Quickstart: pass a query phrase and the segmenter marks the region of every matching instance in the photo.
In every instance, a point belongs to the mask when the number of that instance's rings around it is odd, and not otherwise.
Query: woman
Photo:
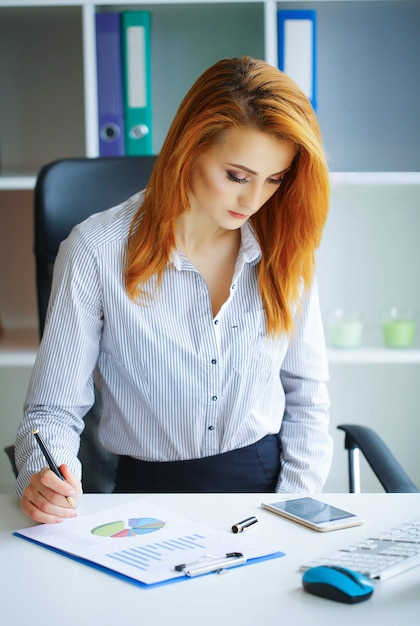
[[[105,447],[119,456],[115,491],[144,492],[193,491],[320,492],[329,470],[332,450],[328,427],[327,361],[314,270],[314,256],[328,212],[329,180],[317,119],[308,100],[290,78],[264,62],[246,57],[222,60],[204,72],[184,98],[158,158],[147,189],[118,206],[94,216],[77,226],[61,247],[56,262],[48,316],[16,441],[16,459],[20,471],[16,486],[23,511],[37,522],[57,522],[76,514],[66,498],[81,498],[81,469],[77,457],[84,416],[93,402],[93,380],[101,393],[103,408],[99,434]],[[47,469],[32,434],[38,428],[61,467],[65,483]]]

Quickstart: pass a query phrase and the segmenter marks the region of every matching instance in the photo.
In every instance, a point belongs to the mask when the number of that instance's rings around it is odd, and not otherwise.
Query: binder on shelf
[[[146,11],[124,11],[121,15],[124,87],[125,141],[126,154],[130,156],[152,154],[152,110],[151,85],[150,13]]]
[[[97,64],[98,100],[99,139],[99,150],[100,156],[107,157],[125,155],[124,120],[124,111],[121,40],[121,24],[120,13],[96,13],[96,42]]]
[[[317,106],[317,79],[316,70],[317,66],[316,59],[317,48],[316,35],[316,10],[278,10],[278,67],[291,77],[298,85],[309,99],[316,112]]]

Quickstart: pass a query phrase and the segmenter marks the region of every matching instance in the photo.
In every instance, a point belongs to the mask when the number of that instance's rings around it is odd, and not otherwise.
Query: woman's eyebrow
[[[249,168],[243,165],[234,163],[229,163],[227,164],[231,166],[245,171],[251,174],[256,175],[257,175],[257,172],[252,170]]]
[[[229,163],[227,164],[231,166],[245,171],[249,173],[254,175],[258,175],[259,174],[255,171],[243,165],[234,163]],[[269,176],[268,178],[269,178],[283,174],[290,170],[290,166],[286,168]]]

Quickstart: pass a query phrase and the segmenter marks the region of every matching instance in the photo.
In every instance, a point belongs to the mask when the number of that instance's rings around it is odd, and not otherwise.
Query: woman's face
[[[211,225],[230,230],[239,228],[251,215],[255,214],[278,189],[286,172],[290,167],[296,152],[295,146],[290,142],[275,139],[269,135],[251,128],[233,128],[226,133],[223,140],[208,151],[199,156],[192,169],[191,186],[189,197],[191,211],[190,215],[198,217]]]

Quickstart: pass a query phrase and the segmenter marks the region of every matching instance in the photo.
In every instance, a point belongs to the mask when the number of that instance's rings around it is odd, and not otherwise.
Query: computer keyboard
[[[420,519],[408,523],[404,523],[388,530],[354,543],[325,556],[308,562],[301,566],[302,571],[314,566],[329,565],[343,567],[360,572],[373,579],[385,580],[415,566],[420,564]]]

